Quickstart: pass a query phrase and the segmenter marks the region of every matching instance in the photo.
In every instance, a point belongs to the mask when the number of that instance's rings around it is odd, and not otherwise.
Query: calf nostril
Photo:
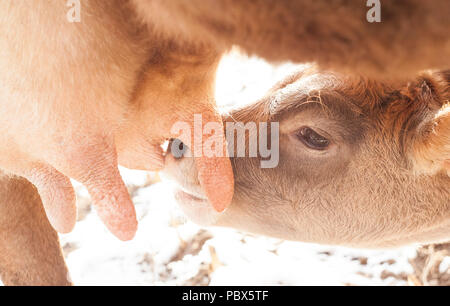
[[[175,159],[179,159],[183,158],[183,157],[188,149],[188,148],[181,140],[177,139],[172,139],[169,144],[168,151],[169,149],[169,151]]]

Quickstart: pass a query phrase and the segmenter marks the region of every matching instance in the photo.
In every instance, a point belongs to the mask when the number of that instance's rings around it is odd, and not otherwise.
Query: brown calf
[[[279,143],[279,161],[276,167],[262,168],[261,155],[251,158],[247,153],[246,158],[233,156],[232,161],[235,177],[235,193],[232,204],[223,214],[216,213],[209,206],[195,176],[195,166],[189,157],[177,158],[172,155],[167,155],[165,172],[180,184],[177,197],[185,213],[196,222],[206,225],[226,226],[285,239],[359,247],[388,247],[414,243],[444,242],[450,239],[450,148],[450,71],[427,73],[405,82],[385,83],[361,77],[343,75],[311,68],[287,78],[256,103],[234,111],[224,117],[224,121],[244,123],[235,127],[236,131],[249,137],[256,128],[248,123],[279,122],[279,135],[274,138],[270,129],[267,142],[275,146]],[[231,143],[238,138],[236,133],[227,140]]]

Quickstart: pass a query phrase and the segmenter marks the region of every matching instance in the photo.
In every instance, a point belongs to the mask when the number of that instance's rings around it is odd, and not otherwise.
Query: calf
[[[209,206],[195,176],[195,166],[190,157],[169,154],[166,159],[165,174],[180,183],[177,198],[186,214],[196,222],[206,225],[219,225],[286,239],[320,243],[372,248],[398,246],[410,243],[429,243],[450,240],[450,71],[425,73],[414,79],[389,84],[362,77],[350,76],[309,68],[291,76],[276,86],[261,101],[234,111],[224,117],[224,121],[244,123],[235,127],[238,132],[245,130],[249,145],[253,126],[248,123],[279,122],[279,133],[274,137],[269,131],[267,142],[275,146],[279,144],[279,161],[277,167],[261,168],[261,155],[254,157],[232,157],[235,179],[235,194],[231,206],[222,214],[215,213]],[[238,134],[227,134],[229,143],[234,143]]]

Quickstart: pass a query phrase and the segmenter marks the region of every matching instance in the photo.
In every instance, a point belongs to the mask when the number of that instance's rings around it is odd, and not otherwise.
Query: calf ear
[[[412,151],[412,157],[415,171],[420,174],[426,174],[433,175],[442,172],[450,176],[450,103],[447,102],[436,114],[432,119],[425,122],[419,127],[418,134],[414,137]]]

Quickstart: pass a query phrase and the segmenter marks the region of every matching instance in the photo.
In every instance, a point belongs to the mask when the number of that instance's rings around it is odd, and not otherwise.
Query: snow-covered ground
[[[108,233],[94,212],[88,212],[83,220],[79,222],[72,233],[60,236],[67,256],[67,261],[73,281],[79,285],[276,285],[351,285],[406,284],[406,275],[411,274],[412,270],[407,258],[413,258],[416,253],[415,246],[386,251],[360,250],[284,241],[242,233],[231,229],[215,228],[203,229],[186,220],[178,209],[172,196],[172,184],[163,182],[136,189],[132,187],[133,199],[136,205],[140,226],[135,239],[130,242],[121,242]],[[154,179],[143,173],[138,173],[126,170],[122,172],[126,181],[136,186],[144,186]],[[82,198],[87,194],[80,188],[79,193]],[[400,275],[400,278],[388,275]]]
[[[81,186],[77,187],[82,218],[72,233],[61,237],[73,281],[79,285],[267,285],[402,285],[407,283],[407,276],[414,271],[408,260],[416,256],[416,247],[412,246],[393,250],[360,250],[284,241],[242,233],[231,229],[215,228],[203,229],[185,219],[176,205],[172,195],[172,185],[168,182],[159,182],[158,175],[121,169],[125,182],[129,185],[139,218],[139,229],[135,239],[130,242],[120,242],[107,232],[95,214],[90,209],[87,193]],[[276,81],[293,69],[293,65],[272,66],[257,58],[248,58],[234,54],[225,58],[222,62],[217,83],[217,101],[222,106],[251,102],[262,96]]]

